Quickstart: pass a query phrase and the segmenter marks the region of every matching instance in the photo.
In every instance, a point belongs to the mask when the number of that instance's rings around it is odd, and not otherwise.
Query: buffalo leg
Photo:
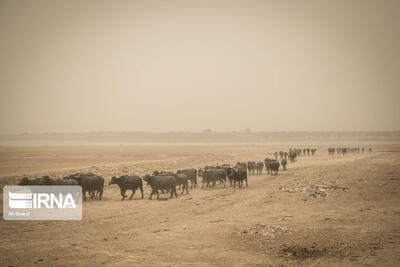
[[[181,194],[182,196],[185,189],[185,185],[183,183],[182,188]],[[180,189],[179,187],[178,190]]]
[[[154,190],[152,190],[150,195],[149,199],[152,199],[152,196],[154,192]]]
[[[144,197],[143,190],[143,186],[140,186],[140,189],[142,197],[141,196],[142,200]]]
[[[124,200],[126,196],[125,194],[125,190],[123,189],[121,189],[121,192],[122,200]]]
[[[178,196],[176,191],[176,187],[172,187],[170,190],[170,196],[172,199],[175,194],[176,198]]]
[[[130,197],[130,201],[131,200],[135,192],[134,188],[133,190],[132,188],[132,193]]]

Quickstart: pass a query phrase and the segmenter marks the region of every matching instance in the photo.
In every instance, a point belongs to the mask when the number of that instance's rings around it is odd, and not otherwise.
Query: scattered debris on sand
[[[345,192],[346,192],[350,189],[348,187],[344,187],[336,185],[338,181],[334,180],[336,181],[331,181],[331,184],[327,185],[326,184],[316,185],[305,186],[301,184],[299,184],[294,188],[293,189],[284,187],[281,187],[278,189],[289,193],[308,193],[308,196],[316,198],[325,197],[329,195],[328,191],[332,191],[341,190]]]

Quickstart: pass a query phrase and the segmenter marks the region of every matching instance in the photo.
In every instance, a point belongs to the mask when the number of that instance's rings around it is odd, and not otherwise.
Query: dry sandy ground
[[[83,221],[0,221],[0,266],[66,266],[75,265],[96,266],[100,265],[135,266],[287,266],[327,266],[396,266],[400,261],[400,152],[379,152],[329,156],[326,151],[318,151],[316,156],[301,156],[296,163],[288,164],[288,171],[277,176],[249,176],[249,187],[240,189],[219,186],[209,189],[194,188],[190,193],[168,201],[148,200],[149,188],[145,187],[145,200],[136,195],[133,200],[121,201],[118,187],[106,185],[103,200],[85,202]],[[104,176],[107,182],[111,176],[126,173],[136,173],[141,175],[156,169],[171,170],[241,160],[261,160],[280,147],[88,147],[0,148],[0,174],[3,184],[14,184],[21,175],[48,174],[59,176],[80,170],[91,171]],[[309,196],[316,190],[314,186],[325,187],[328,195],[319,197]],[[394,145],[383,149],[400,149]]]

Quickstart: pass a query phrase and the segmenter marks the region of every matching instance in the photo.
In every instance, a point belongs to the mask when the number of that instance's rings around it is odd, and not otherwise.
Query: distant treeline
[[[368,131],[346,132],[320,131],[314,131],[310,132],[304,131],[282,132],[252,132],[248,131],[242,132],[214,132],[209,130],[202,132],[161,132],[157,133],[147,132],[100,132],[78,133],[58,133],[26,134],[0,135],[0,142],[15,141],[75,141],[94,142],[98,143],[105,142],[138,143],[259,143],[305,141],[335,141],[340,140],[349,141],[356,140],[360,141],[395,140],[400,140],[400,131]]]

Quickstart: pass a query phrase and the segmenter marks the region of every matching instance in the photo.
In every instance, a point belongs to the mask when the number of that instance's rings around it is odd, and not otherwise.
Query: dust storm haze
[[[330,266],[398,266],[400,260],[400,0],[243,0],[239,1],[201,0],[129,0],[0,0],[0,208],[0,266]],[[33,217],[34,211],[29,198],[42,187],[55,189],[78,188],[83,193],[72,195],[83,206],[77,221]],[[23,203],[23,209],[17,209],[13,203]],[[47,214],[56,213],[46,207],[42,207]]]
[[[355,1],[0,1],[0,133],[84,132],[89,131],[201,131],[208,128],[218,131],[234,131],[249,128],[257,131],[324,130],[400,130],[400,89],[400,1]]]

